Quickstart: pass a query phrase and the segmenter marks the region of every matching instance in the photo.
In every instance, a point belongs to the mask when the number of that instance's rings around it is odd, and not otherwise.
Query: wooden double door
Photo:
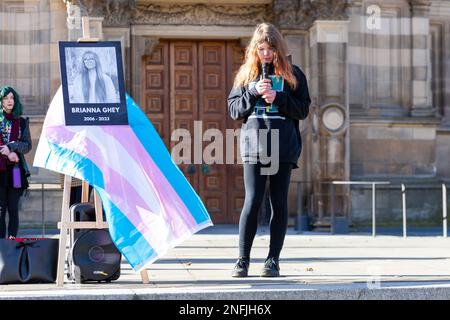
[[[189,150],[185,149],[177,154],[181,156],[177,162],[183,161],[179,166],[193,187],[201,197],[209,212],[214,223],[237,223],[244,200],[244,190],[241,165],[236,164],[238,139],[236,137],[233,144],[234,155],[232,164],[227,163],[227,138],[226,129],[240,128],[241,122],[233,121],[228,115],[226,98],[231,89],[235,73],[243,61],[243,50],[237,41],[161,41],[155,48],[150,56],[143,57],[141,106],[164,141],[169,150],[189,145]],[[208,165],[204,156],[204,150],[206,155],[212,155],[216,162]],[[179,137],[180,132],[189,133],[190,137]],[[222,141],[216,141],[218,131],[222,134]],[[204,132],[213,134],[215,138],[204,137]],[[232,154],[228,153],[228,159]],[[219,151],[220,142],[222,146]],[[176,129],[186,129],[181,131]]]

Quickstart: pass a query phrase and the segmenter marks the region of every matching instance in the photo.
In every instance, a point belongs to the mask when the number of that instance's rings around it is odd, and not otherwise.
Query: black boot
[[[271,257],[266,259],[265,264],[262,270],[261,275],[263,277],[279,277],[280,275],[279,261],[278,258]]]
[[[250,261],[250,259],[245,257],[239,257],[232,271],[232,277],[246,277],[248,276],[248,272]]]

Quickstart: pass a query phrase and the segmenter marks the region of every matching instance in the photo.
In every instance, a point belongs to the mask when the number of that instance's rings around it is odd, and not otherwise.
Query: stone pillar
[[[158,38],[154,37],[145,36],[137,35],[132,35],[131,57],[132,57],[131,65],[132,71],[132,95],[134,99],[139,105],[144,106],[141,95],[142,66],[142,60],[144,55],[150,55],[155,47],[159,42]]]
[[[412,53],[412,104],[411,115],[414,117],[431,117],[435,115],[435,111],[432,105],[431,83],[430,72],[431,68],[430,63],[429,23],[429,14],[430,0],[411,0],[411,31]]]
[[[442,42],[443,50],[442,48],[443,53],[442,58],[443,74],[442,78],[444,82],[442,86],[443,95],[443,109],[444,121],[447,127],[450,127],[450,3],[447,2],[446,5],[447,5],[448,19],[444,27],[443,41]]]
[[[309,209],[312,191],[312,187],[309,181],[311,180],[310,175],[309,157],[310,151],[310,138],[311,132],[309,124],[309,117],[305,120],[300,122],[300,130],[302,138],[303,149],[298,163],[299,169],[293,171],[291,177],[291,185],[289,191],[289,206],[291,212],[298,212],[298,206],[301,206],[301,221],[296,219],[296,226],[301,228],[306,231],[309,226],[309,218],[305,209]],[[309,82],[310,78],[309,57],[309,42],[308,31],[302,30],[285,30],[281,29],[282,34],[286,40],[291,58],[293,64],[301,68]]]
[[[348,73],[347,68],[348,21],[338,21],[316,20],[310,30],[310,93],[315,106],[312,110],[311,118],[313,130],[317,138],[312,140],[312,172],[313,186],[315,198],[313,205],[317,219],[314,226],[319,227],[331,225],[332,197],[333,192],[331,182],[335,180],[349,180],[349,160],[348,121],[349,117],[348,106]],[[335,201],[334,211],[338,220],[343,223],[345,230],[348,223],[348,200],[347,195],[349,187],[344,186],[335,186]]]
[[[432,81],[433,107],[437,108],[437,113],[442,119],[441,127],[450,128],[450,1],[433,1],[430,7],[430,29],[431,45],[430,49],[431,53],[431,60],[432,70],[431,75]]]
[[[441,122],[436,131],[436,173],[439,178],[444,181],[450,181],[450,165],[448,159],[450,152],[450,1],[433,1],[430,7],[430,33],[432,37],[431,57],[433,69],[432,74],[433,106],[438,109],[437,113],[441,116]]]

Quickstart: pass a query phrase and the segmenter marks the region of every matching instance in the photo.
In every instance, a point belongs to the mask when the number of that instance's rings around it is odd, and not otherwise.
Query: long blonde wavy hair
[[[276,27],[269,23],[261,23],[256,28],[249,45],[247,46],[245,54],[245,61],[238,71],[234,80],[234,87],[244,86],[255,80],[259,73],[261,63],[258,54],[258,46],[266,41],[274,51],[273,58],[274,71],[276,76],[281,76],[285,79],[292,89],[295,89],[297,85],[297,80],[293,72],[291,64],[287,58],[288,52],[286,41]]]

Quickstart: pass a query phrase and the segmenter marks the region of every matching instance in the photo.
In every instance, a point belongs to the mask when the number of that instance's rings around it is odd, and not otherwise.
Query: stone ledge
[[[257,289],[220,289],[207,287],[199,289],[184,288],[180,289],[131,288],[125,289],[67,289],[45,290],[22,292],[8,292],[0,293],[0,300],[122,300],[269,300],[374,300],[420,300],[424,299],[431,300],[450,300],[450,285],[446,282],[430,284],[408,282],[396,284],[389,283],[380,285],[385,287],[368,289],[367,284],[319,285],[279,286],[279,289],[269,285],[265,288]]]
[[[365,125],[369,124],[372,125],[376,124],[381,125],[413,125],[432,126],[436,126],[440,124],[442,120],[435,118],[415,118],[407,117],[389,118],[381,119],[377,117],[355,117],[350,116],[350,125]]]

